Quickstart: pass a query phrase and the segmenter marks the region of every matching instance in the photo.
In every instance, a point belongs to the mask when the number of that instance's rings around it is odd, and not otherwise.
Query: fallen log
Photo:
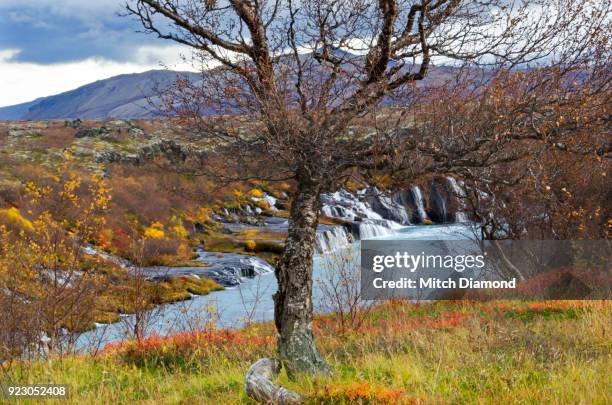
[[[264,404],[287,405],[298,404],[302,402],[300,395],[294,392],[275,384],[273,380],[279,373],[281,369],[281,364],[277,359],[271,358],[262,358],[255,362],[249,369],[246,375],[245,382],[245,391],[249,397],[259,402]]]

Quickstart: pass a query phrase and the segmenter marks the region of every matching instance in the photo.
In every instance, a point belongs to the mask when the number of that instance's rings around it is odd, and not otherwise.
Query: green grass
[[[310,403],[329,403],[518,404],[607,404],[612,396],[611,365],[611,307],[609,303],[554,302],[542,304],[514,303],[435,303],[431,305],[416,306],[392,301],[378,307],[370,313],[360,328],[343,333],[333,315],[317,319],[314,325],[320,348],[335,372],[330,378],[301,377],[292,382],[282,373],[278,382],[304,395]],[[274,355],[274,330],[272,324],[258,324],[237,332],[210,332],[202,336],[185,334],[169,339],[154,338],[141,344],[131,343],[110,349],[94,358],[85,356],[35,363],[26,368],[14,368],[15,382],[26,383],[52,382],[69,384],[73,393],[68,403],[150,403],[181,404],[186,403],[219,404],[250,403],[243,390],[243,378],[250,364],[259,357]]]

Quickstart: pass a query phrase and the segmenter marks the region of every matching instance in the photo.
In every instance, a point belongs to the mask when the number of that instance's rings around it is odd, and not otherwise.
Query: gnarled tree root
[[[245,391],[249,397],[261,403],[266,404],[285,405],[302,403],[302,398],[296,393],[273,383],[273,379],[278,375],[281,369],[281,364],[277,359],[271,358],[262,358],[255,362],[249,369],[246,375],[245,382]]]

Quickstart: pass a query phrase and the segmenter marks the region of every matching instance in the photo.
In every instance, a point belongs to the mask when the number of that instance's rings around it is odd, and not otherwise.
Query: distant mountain
[[[18,120],[25,116],[28,112],[28,109],[33,106],[38,102],[42,100],[42,98],[39,98],[33,101],[11,106],[4,107],[0,107],[0,120]]]
[[[121,75],[98,81],[58,95],[40,98],[30,102],[6,107],[0,107],[0,120],[31,120],[87,118],[91,119],[112,117],[117,118],[143,118],[157,115],[147,101],[147,97],[155,97],[156,89],[166,87],[172,83],[178,75],[187,76],[193,79],[199,78],[197,74],[188,72],[178,72],[163,70],[153,70],[142,73]]]
[[[142,73],[121,75],[98,81],[58,95],[40,98],[30,102],[6,107],[0,107],[0,120],[28,120],[67,119],[142,118],[153,117],[159,115],[148,102],[148,98],[154,98],[159,89],[164,89],[176,80],[177,76],[186,77],[195,82],[201,80],[201,75],[191,72],[180,72],[165,70],[153,70]],[[446,66],[431,67],[427,78],[418,85],[425,85],[442,82],[452,76],[454,68]],[[345,54],[339,55],[345,59],[350,59]],[[408,65],[408,69],[416,67]],[[203,115],[211,112],[203,111]]]

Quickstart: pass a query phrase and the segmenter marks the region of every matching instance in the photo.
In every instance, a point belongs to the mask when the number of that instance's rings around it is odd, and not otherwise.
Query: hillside
[[[148,105],[147,98],[154,97],[157,89],[166,87],[176,79],[177,75],[187,75],[194,78],[198,76],[194,73],[159,70],[154,70],[142,73],[121,75],[98,81],[61,94],[42,98],[26,103],[0,108],[0,120],[29,120],[85,118],[96,119],[109,117],[120,118],[137,118],[150,117],[158,114]]]
[[[61,94],[40,98],[33,101],[12,106],[0,107],[0,121],[67,119],[103,119],[107,118],[126,119],[150,118],[161,115],[150,105],[149,101],[154,99],[161,89],[167,88],[179,75],[185,75],[195,81],[199,80],[199,74],[191,72],[179,72],[167,70],[153,70],[147,72],[121,75],[98,81]],[[429,76],[418,85],[424,86],[442,82],[453,75],[454,68],[446,66],[440,66],[431,69]]]

